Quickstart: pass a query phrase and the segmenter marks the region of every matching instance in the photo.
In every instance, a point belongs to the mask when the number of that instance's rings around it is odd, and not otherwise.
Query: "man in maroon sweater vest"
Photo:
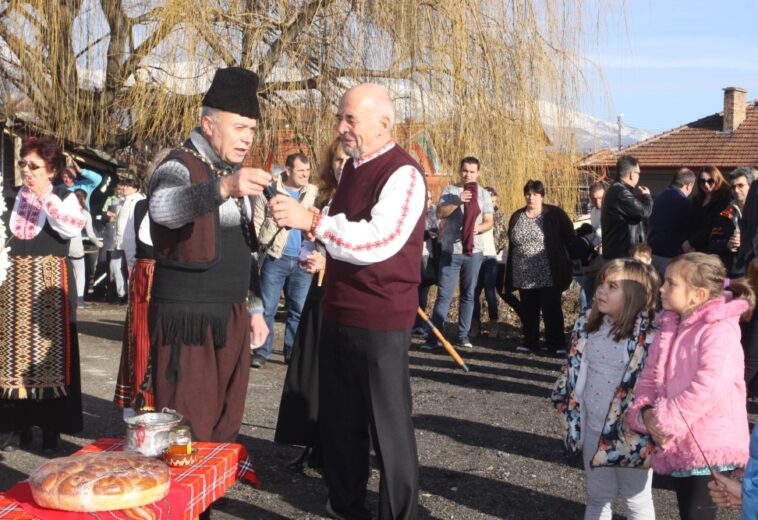
[[[426,192],[425,180],[417,162],[391,140],[394,112],[387,90],[375,84],[363,84],[348,90],[341,100],[336,117],[343,148],[349,157],[327,216],[308,211],[288,197],[275,197],[269,205],[278,224],[310,232],[327,247],[326,290],[322,303],[323,321],[320,343],[320,376],[319,421],[324,454],[324,476],[330,493],[326,511],[334,518],[369,519],[373,517],[365,506],[366,486],[369,475],[369,427],[382,471],[380,485],[379,519],[412,519],[417,516],[418,464],[412,421],[408,358],[412,327],[418,305],[419,265],[422,253]]]

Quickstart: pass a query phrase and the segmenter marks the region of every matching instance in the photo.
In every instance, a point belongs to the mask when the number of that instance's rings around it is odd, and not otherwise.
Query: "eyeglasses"
[[[34,171],[38,169],[46,167],[43,165],[37,165],[29,161],[23,160],[18,160],[17,165],[21,168],[27,168],[31,171]]]
[[[710,186],[715,184],[715,180],[711,178],[700,178],[699,181],[700,184],[704,184]]]
[[[749,186],[745,183],[738,183],[731,186],[731,189],[734,190],[747,188]]]

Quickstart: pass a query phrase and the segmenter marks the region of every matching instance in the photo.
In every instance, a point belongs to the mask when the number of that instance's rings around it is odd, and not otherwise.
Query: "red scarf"
[[[464,203],[464,211],[462,229],[462,242],[463,254],[466,256],[472,256],[473,252],[476,221],[481,211],[478,201],[478,185],[475,181],[464,184],[464,190],[471,192],[473,198],[468,202]]]

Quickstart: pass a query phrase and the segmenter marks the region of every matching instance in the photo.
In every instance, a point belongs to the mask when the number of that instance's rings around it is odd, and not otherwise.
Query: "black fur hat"
[[[257,89],[259,81],[257,74],[249,70],[239,67],[230,67],[216,70],[211,86],[203,98],[202,105],[224,111],[229,112],[256,119],[261,118],[257,96]]]

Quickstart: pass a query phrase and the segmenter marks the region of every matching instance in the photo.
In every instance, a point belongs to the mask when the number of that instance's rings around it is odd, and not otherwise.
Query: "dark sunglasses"
[[[44,168],[44,165],[37,165],[29,161],[23,160],[18,160],[17,165],[21,168],[27,168],[31,171],[34,171],[40,168]]]
[[[709,186],[715,184],[715,180],[710,178],[709,179],[705,179],[701,178],[699,180],[700,184],[705,184]]]

